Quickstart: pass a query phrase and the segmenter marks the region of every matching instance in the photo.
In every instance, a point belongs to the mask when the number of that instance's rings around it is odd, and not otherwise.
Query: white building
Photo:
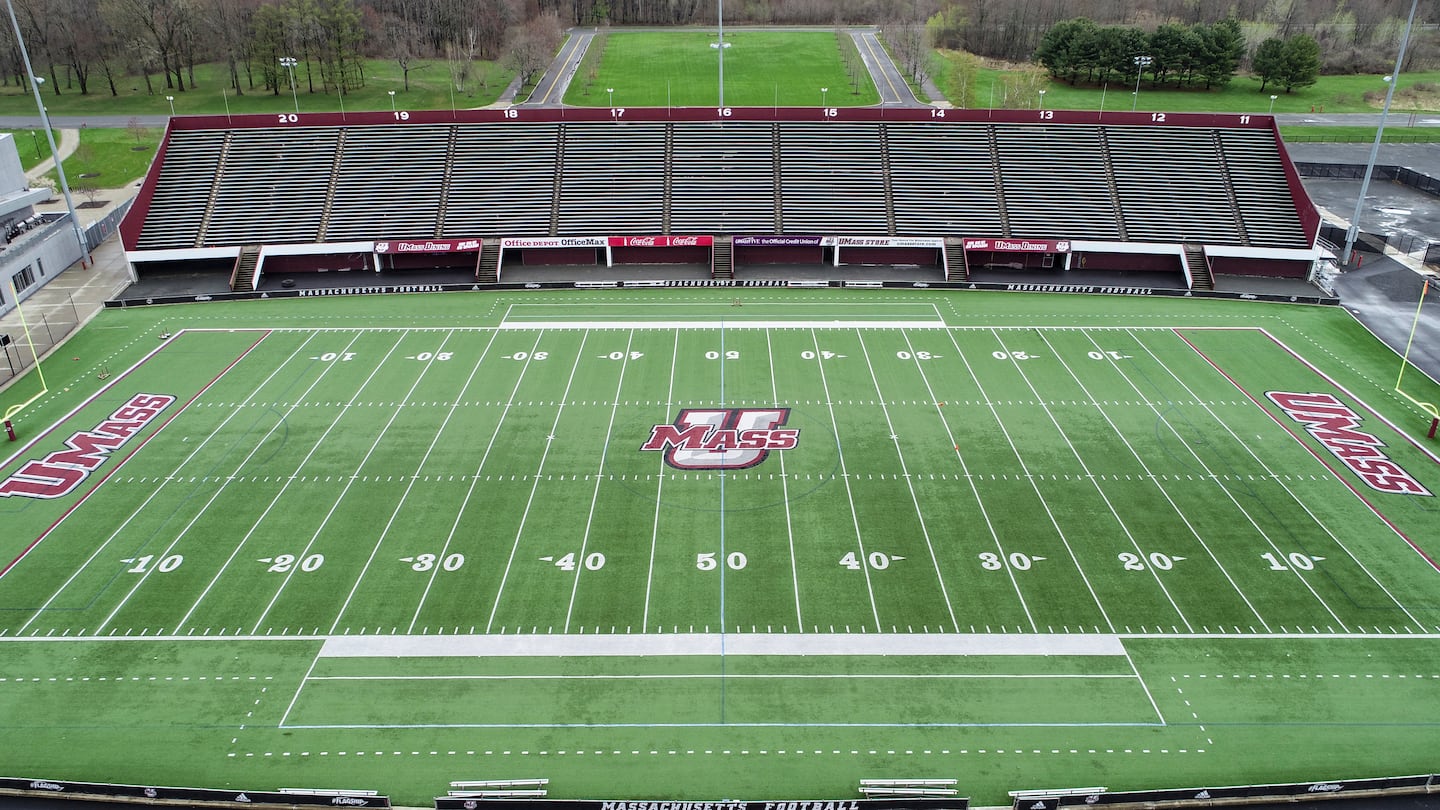
[[[68,213],[37,213],[34,206],[50,197],[51,189],[30,187],[21,164],[13,135],[0,134],[0,315],[8,312],[35,292],[84,255]]]

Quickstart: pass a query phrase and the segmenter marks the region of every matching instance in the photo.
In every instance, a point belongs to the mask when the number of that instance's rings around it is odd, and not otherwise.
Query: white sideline
[[[944,329],[948,326],[940,319],[920,321],[864,320],[749,320],[739,318],[731,320],[671,320],[553,321],[549,320],[521,321],[506,320],[497,328],[513,330],[532,330],[536,329],[557,330],[600,330],[605,329],[626,330],[649,329],[661,330],[678,329],[692,330],[735,329],[885,329]]]
[[[490,635],[326,636],[319,658],[370,657],[440,657],[719,656],[722,651],[720,633],[680,633],[676,634],[542,635]],[[1122,656],[1126,654],[1119,635],[1109,634],[731,634],[723,636],[725,656],[785,656],[818,655],[875,656],[898,655],[918,656],[1027,655]]]

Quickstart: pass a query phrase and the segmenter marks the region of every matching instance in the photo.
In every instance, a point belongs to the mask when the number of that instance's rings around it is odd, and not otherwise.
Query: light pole
[[[55,168],[67,209],[81,253],[89,261],[89,247],[71,196],[62,161],[59,157],[47,111],[40,94],[40,87],[44,80],[35,74],[11,0],[5,0],[15,37],[26,74],[32,79],[32,93],[41,118],[41,125],[47,135],[47,142],[55,161]]]
[[[287,69],[289,76],[289,80],[292,91],[292,97],[294,101],[296,114],[299,115],[298,96],[294,79],[294,69],[299,62],[293,57],[279,57],[279,64]]]
[[[717,42],[710,43],[710,47],[717,49],[718,53],[718,106],[724,109],[724,65],[723,54],[728,45],[723,38],[723,0],[717,0]]]
[[[1386,77],[1388,86],[1385,100],[1356,205],[1340,260],[1342,266],[1348,265],[1358,233],[1361,214],[1382,140],[1385,120],[1390,108],[1407,47],[1419,0],[1412,0],[1412,5],[1397,56],[1394,73]]]
[[[395,90],[389,90],[388,93],[392,109],[392,113],[396,112],[395,98],[396,92]]]
[[[613,99],[614,87],[607,87],[606,90],[608,97],[608,106],[611,108],[613,116],[613,107],[614,109]]]
[[[820,91],[822,95],[822,108],[828,108],[827,97],[828,91],[828,87],[821,87]]]
[[[1133,57],[1133,61],[1137,69],[1137,78],[1134,92],[1132,94],[1132,113],[1138,105],[1138,92],[1144,69],[1150,65],[1153,61],[1153,57],[1146,55]]]
[[[1042,112],[1045,108],[1044,103],[1044,96],[1047,91],[1045,89],[1041,89],[1038,91],[1039,99],[1039,107]]]
[[[167,95],[166,99],[169,104],[171,117],[175,117],[174,103],[174,95]]]
[[[1278,97],[1278,95],[1273,94],[1269,96],[1270,100],[1269,113],[1273,115],[1273,108],[1274,104]]]

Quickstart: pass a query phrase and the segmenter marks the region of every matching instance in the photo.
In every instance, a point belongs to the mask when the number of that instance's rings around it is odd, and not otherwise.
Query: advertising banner
[[[550,237],[528,238],[503,238],[500,242],[502,248],[511,249],[553,248],[594,247],[606,247],[609,243],[607,237]]]
[[[481,239],[437,239],[420,241],[416,240],[392,240],[375,242],[375,252],[379,254],[404,253],[435,253],[477,251],[481,249]]]
[[[714,239],[708,235],[693,235],[689,236],[675,235],[667,236],[634,236],[608,237],[608,244],[613,247],[708,247],[712,245]]]
[[[1055,253],[1069,253],[1072,245],[1068,240],[986,238],[966,238],[961,242],[964,250],[979,250],[999,252]]]

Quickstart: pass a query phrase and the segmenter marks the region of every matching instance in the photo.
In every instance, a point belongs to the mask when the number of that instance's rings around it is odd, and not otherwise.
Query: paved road
[[[850,34],[879,94],[881,106],[921,107],[929,105],[916,98],[901,72],[881,43],[874,29],[848,29]]]
[[[557,108],[563,106],[563,98],[583,59],[596,33],[594,29],[571,29],[570,35],[540,79],[535,89],[523,105],[530,107]]]

